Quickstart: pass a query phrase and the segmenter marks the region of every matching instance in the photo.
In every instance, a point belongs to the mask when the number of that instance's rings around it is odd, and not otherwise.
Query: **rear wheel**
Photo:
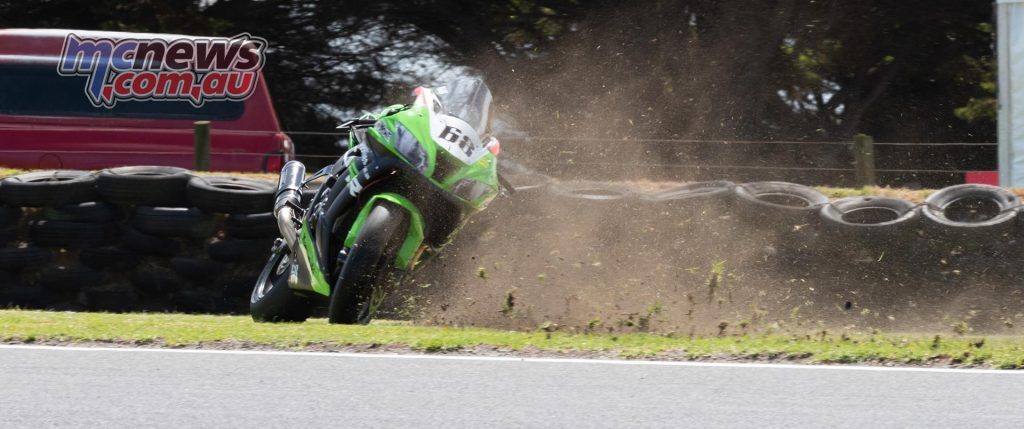
[[[347,324],[367,324],[372,318],[378,306],[383,299],[386,286],[399,271],[392,268],[392,263],[406,235],[408,228],[408,215],[406,211],[389,203],[384,202],[373,208],[366,220],[348,256],[332,292],[329,310],[329,322]]]
[[[287,248],[283,247],[272,255],[259,276],[250,298],[250,313],[255,322],[303,322],[311,315],[311,305],[307,299],[297,294],[288,287],[288,280],[291,264],[291,258]]]

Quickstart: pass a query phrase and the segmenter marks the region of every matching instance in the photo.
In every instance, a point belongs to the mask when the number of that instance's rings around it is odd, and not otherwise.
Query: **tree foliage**
[[[533,134],[555,133],[592,136],[812,140],[844,140],[861,131],[880,141],[992,141],[995,133],[992,10],[990,3],[947,0],[866,1],[726,0],[657,0],[638,2],[611,0],[415,0],[408,2],[377,2],[289,0],[244,1],[170,0],[92,1],[44,0],[31,2],[0,1],[0,26],[130,30],[229,36],[246,30],[272,42],[265,71],[284,128],[294,130],[329,130],[339,114],[404,100],[415,82],[435,80],[445,68],[466,66],[486,76],[504,108]],[[304,147],[330,151],[329,142],[311,142]]]

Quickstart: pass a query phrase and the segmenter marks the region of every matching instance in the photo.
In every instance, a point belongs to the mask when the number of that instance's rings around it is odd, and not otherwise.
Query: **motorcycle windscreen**
[[[490,90],[482,80],[474,78],[459,78],[446,85],[447,92],[439,97],[448,115],[453,116],[460,119],[470,126],[481,136],[486,135],[490,117],[490,108],[492,97]]]

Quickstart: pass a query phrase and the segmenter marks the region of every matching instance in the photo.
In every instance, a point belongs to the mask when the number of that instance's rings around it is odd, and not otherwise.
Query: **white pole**
[[[1024,187],[1024,0],[996,0],[998,83],[998,164],[1000,185],[1006,187]]]
[[[1002,2],[996,2],[996,26],[997,32],[996,36],[997,42],[996,57],[998,65],[997,75],[998,101],[998,114],[997,118],[998,126],[997,138],[998,144],[998,168],[1000,185],[1006,187],[1012,186],[1011,163],[1012,145],[1010,120],[1011,116],[1010,91],[1009,35],[1009,23],[1008,14],[1009,4]]]

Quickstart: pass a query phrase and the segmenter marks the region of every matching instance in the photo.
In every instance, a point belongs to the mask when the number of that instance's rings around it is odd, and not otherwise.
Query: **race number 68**
[[[442,139],[458,145],[459,149],[463,151],[466,155],[468,157],[472,156],[473,148],[470,137],[466,135],[458,128],[448,125],[442,131],[438,137]]]

